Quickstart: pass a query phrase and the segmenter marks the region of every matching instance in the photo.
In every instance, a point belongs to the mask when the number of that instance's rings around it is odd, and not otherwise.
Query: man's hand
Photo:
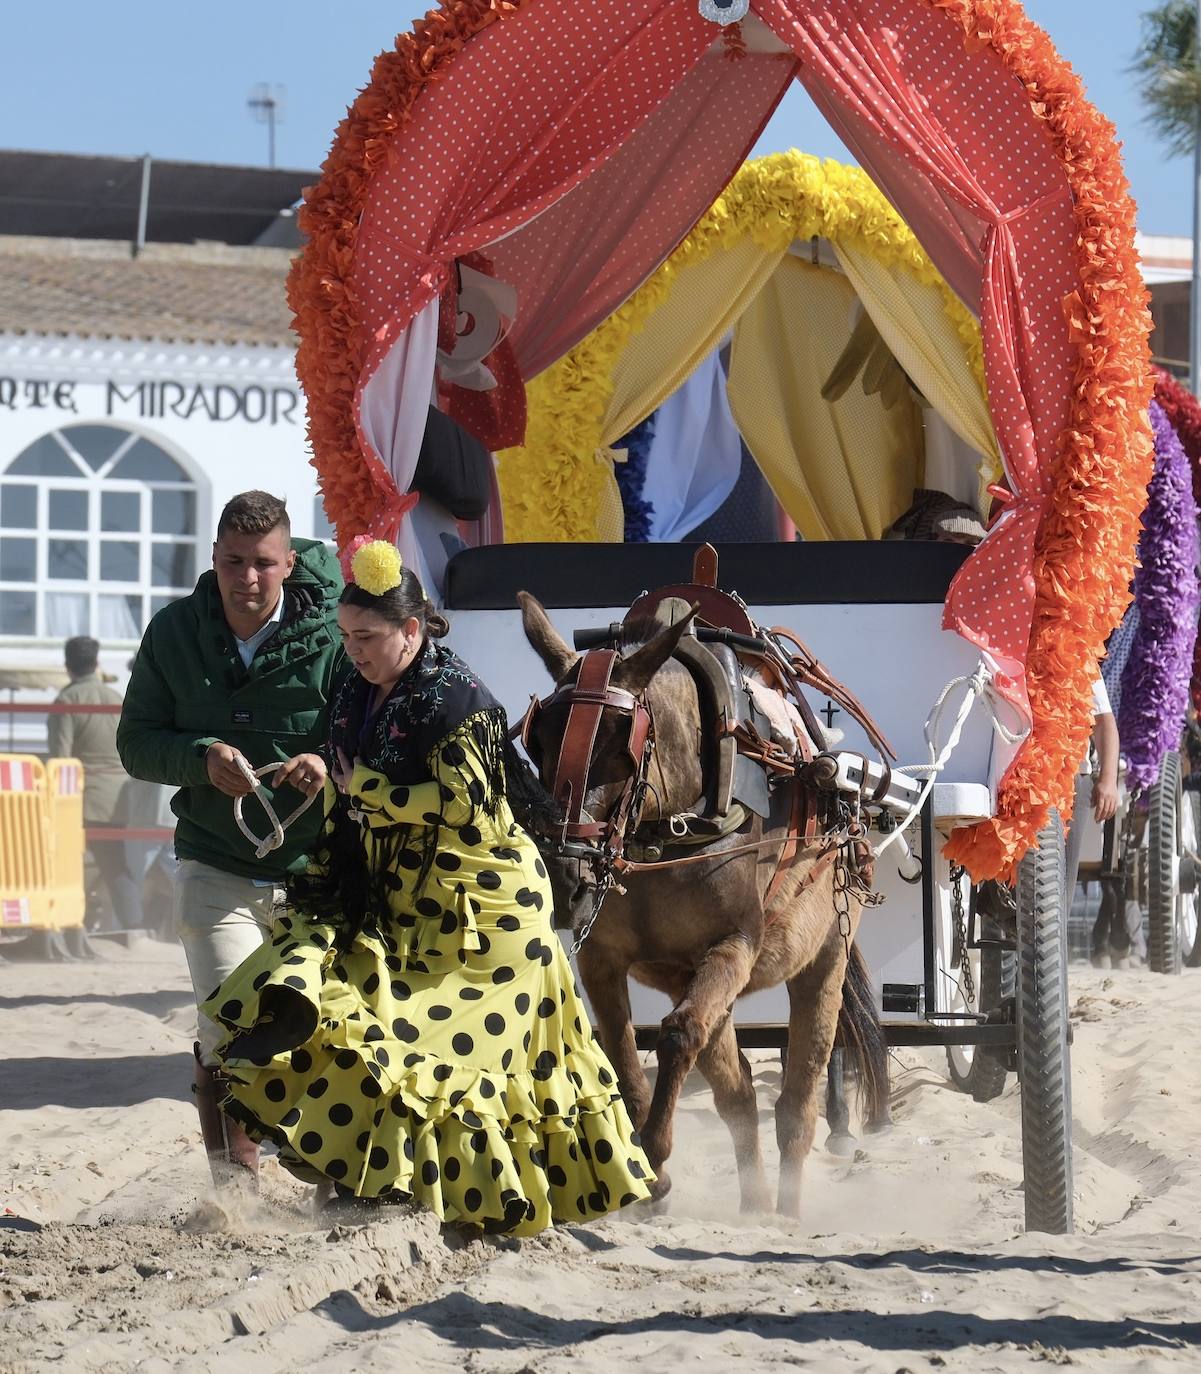
[[[1098,823],[1103,823],[1113,818],[1117,813],[1119,797],[1117,786],[1103,779],[1099,779],[1094,782],[1091,800],[1095,818]]]
[[[254,789],[238,765],[238,759],[250,767],[241,752],[223,742],[217,742],[209,746],[205,758],[207,772],[210,784],[229,797],[247,796]]]
[[[323,759],[315,753],[304,753],[295,756],[282,765],[271,778],[272,787],[278,788],[286,783],[307,797],[312,797],[323,789],[326,776],[326,767]]]

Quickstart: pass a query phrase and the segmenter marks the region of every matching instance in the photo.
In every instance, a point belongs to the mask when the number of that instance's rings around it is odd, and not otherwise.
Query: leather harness
[[[614,649],[597,649],[583,655],[575,681],[560,688],[544,700],[533,699],[520,725],[520,737],[528,754],[533,722],[544,708],[566,703],[568,712],[551,792],[564,813],[557,842],[562,852],[579,851],[579,857],[616,859],[622,855],[632,812],[641,809],[641,798],[655,744],[651,714],[640,696],[613,686],[610,679],[620,656]],[[630,715],[630,727],[624,750],[631,768],[618,803],[606,820],[595,822],[583,820],[583,806],[600,722],[606,708]]]
[[[781,850],[763,904],[769,911],[803,846],[821,843],[817,857],[801,888],[809,886],[834,862],[844,845],[861,849],[862,829],[855,820],[818,835],[820,796],[801,770],[813,757],[813,743],[823,740],[822,732],[801,688],[807,685],[836,701],[862,728],[879,752],[885,778],[871,799],[879,800],[892,780],[888,760],[896,755],[865,708],[791,631],[775,628],[765,635],[752,622],[741,602],[716,587],[716,553],[706,545],[698,552],[694,583],[668,587],[638,599],[625,621],[649,617],[668,596],[687,600],[709,624],[756,642],[750,655],[797,707],[809,738],[798,732],[796,758],[737,723],[723,727],[736,738],[739,750],[775,773],[789,775],[789,824],[785,837],[663,859],[636,862],[623,854],[639,826],[655,744],[653,719],[642,696],[613,685],[612,676],[621,656],[616,648],[593,648],[581,655],[576,676],[543,700],[533,697],[523,718],[513,730],[537,765],[540,761],[531,747],[533,724],[544,709],[564,704],[568,711],[551,790],[564,815],[556,835],[548,835],[561,855],[592,863],[599,887],[607,888],[620,875],[687,866],[774,848]],[[624,752],[629,768],[620,797],[605,820],[585,820],[583,811],[599,728],[605,709],[630,717]]]

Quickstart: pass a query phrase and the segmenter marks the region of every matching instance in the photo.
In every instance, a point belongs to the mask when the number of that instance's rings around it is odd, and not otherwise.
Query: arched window
[[[112,424],[80,423],[44,435],[18,455],[0,475],[0,634],[61,638],[86,633],[104,641],[138,640],[150,616],[160,607],[192,590],[197,574],[197,488],[187,473],[165,450],[136,432]]]

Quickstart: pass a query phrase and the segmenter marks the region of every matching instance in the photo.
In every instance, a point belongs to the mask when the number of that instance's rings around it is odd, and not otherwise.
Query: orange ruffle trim
[[[1035,547],[1035,615],[1026,670],[1034,729],[1002,783],[996,818],[956,834],[946,851],[977,878],[1009,875],[1055,806],[1070,815],[1075,775],[1090,729],[1091,689],[1105,640],[1127,605],[1140,516],[1151,471],[1149,312],[1134,245],[1135,215],[1112,126],[1085,98],[1080,80],[1015,0],[925,0],[959,21],[970,49],[991,48],[1023,85],[1062,158],[1074,197],[1081,287],[1064,303],[1078,359],[1070,421],[1053,462],[1052,488]],[[439,79],[468,40],[521,8],[527,0],[445,0],[376,60],[369,82],[338,129],[319,184],[309,191],[298,221],[309,241],[289,277],[288,296],[300,342],[296,368],[308,401],[308,430],[325,505],[341,540],[373,526],[399,499],[384,468],[363,453],[355,426],[354,397],[366,349],[351,281],[356,229],[371,178],[424,86]]]
[[[373,173],[384,160],[392,139],[407,124],[413,104],[424,87],[439,80],[467,41],[522,7],[526,0],[444,0],[375,60],[369,81],[338,128],[318,184],[308,190],[297,222],[309,241],[292,267],[286,290],[299,343],[296,368],[308,405],[308,434],[326,511],[336,528],[340,544],[368,529],[384,529],[399,520],[402,498],[382,465],[363,452],[355,424],[354,401],[366,353],[359,306],[352,289],[352,268],[357,228]]]
[[[1026,89],[1033,109],[1059,151],[1073,194],[1081,286],[1063,303],[1077,356],[1070,420],[1053,459],[1049,497],[1035,544],[1035,611],[1027,665],[1027,685],[1033,720],[1032,732],[1002,781],[995,818],[957,833],[945,848],[950,860],[963,864],[976,880],[1009,876],[1046,821],[1051,807],[1070,817],[1076,776],[1091,730],[1091,690],[1107,638],[1127,607],[1139,527],[1154,459],[1148,409],[1153,385],[1150,361],[1148,299],[1134,245],[1135,214],[1113,127],[1086,99],[1079,78],[1015,0],[927,0],[962,24],[969,49],[991,48]]]

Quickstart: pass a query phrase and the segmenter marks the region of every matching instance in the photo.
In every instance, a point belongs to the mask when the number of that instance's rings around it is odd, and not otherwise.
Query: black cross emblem
[[[836,707],[830,699],[827,699],[826,705],[821,710],[821,714],[825,715],[827,728],[833,728],[833,717],[837,714],[841,713],[840,708]]]

